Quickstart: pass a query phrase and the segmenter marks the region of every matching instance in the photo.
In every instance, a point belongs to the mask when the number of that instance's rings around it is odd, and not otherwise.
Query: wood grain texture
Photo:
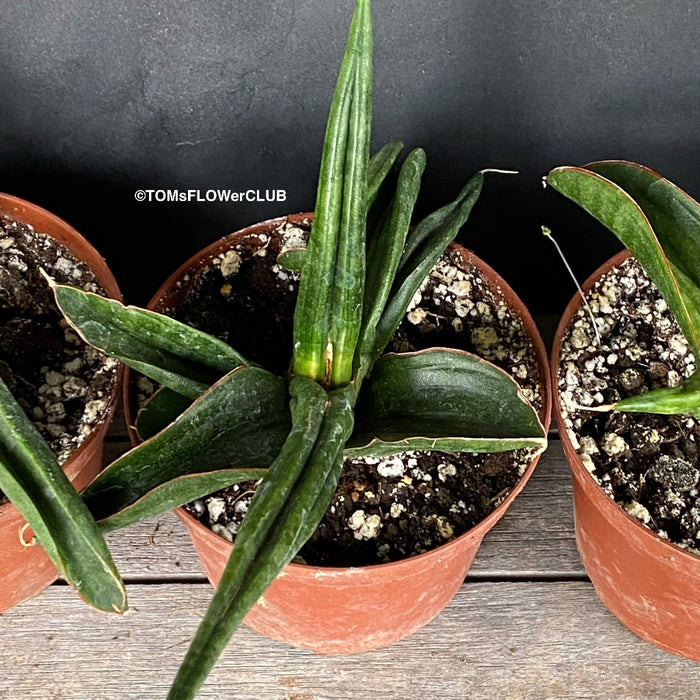
[[[681,700],[697,698],[700,665],[663,652],[637,638],[608,614],[587,582],[485,583],[467,583],[443,613],[419,633],[388,648],[358,656],[323,657],[271,641],[245,628],[238,631],[205,686],[201,697],[246,700],[334,700],[475,699],[614,698],[625,700],[666,697]],[[129,591],[133,613],[123,618],[101,615],[85,607],[66,586],[55,586],[0,618],[0,626],[5,642],[0,648],[0,697],[10,700],[28,698],[86,700],[162,699],[211,594],[206,585],[169,584],[165,585],[131,585]]]

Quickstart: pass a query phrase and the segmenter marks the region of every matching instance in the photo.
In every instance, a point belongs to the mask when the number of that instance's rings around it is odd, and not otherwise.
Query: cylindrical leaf
[[[236,538],[236,544],[212,601],[190,647],[168,698],[189,698],[193,697],[247,611],[264,591],[288,560],[285,556],[262,555],[261,550],[267,542],[288,532],[290,528],[286,515],[287,502],[314,449],[326,414],[327,396],[324,390],[314,381],[304,377],[294,377],[290,385],[292,421],[292,429],[279,454],[271,466],[251,502]],[[263,571],[263,579],[251,583],[251,576]]]
[[[343,177],[348,136],[348,122],[355,72],[355,58],[361,27],[360,6],[365,0],[361,0],[354,14],[347,45],[330,110],[320,168],[315,213],[300,282],[294,320],[294,370],[297,374],[321,381],[329,374],[330,303],[342,209]]]

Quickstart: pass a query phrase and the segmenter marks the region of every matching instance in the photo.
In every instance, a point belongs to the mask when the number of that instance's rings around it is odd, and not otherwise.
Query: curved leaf
[[[604,161],[591,163],[586,167],[618,185],[632,197],[645,214],[671,265],[671,270],[677,279],[694,333],[693,337],[686,336],[693,346],[696,355],[700,356],[700,271],[700,204],[674,184],[657,173],[638,164],[624,161]]]
[[[665,252],[670,261],[681,269],[696,285],[700,287],[700,204],[677,186],[659,174],[641,165],[625,161],[600,161],[587,164],[586,168],[601,175],[621,187],[631,196],[644,212]]]
[[[167,428],[113,462],[83,491],[83,496],[92,513],[99,519],[104,519],[130,505],[155,488],[180,476],[229,468],[265,467],[276,457],[285,441],[290,425],[286,386],[283,380],[260,368],[238,367],[211,387]]]
[[[442,237],[442,232],[449,221],[458,211],[467,205],[466,215],[458,228],[464,223],[480,193],[483,182],[483,172],[479,172],[470,179],[453,201],[425,217],[422,221],[417,224],[409,236],[400,262],[399,269],[404,271],[413,262],[421,257],[416,254],[426,241],[436,236]],[[456,233],[444,244],[443,251],[454,237]]]
[[[446,437],[442,438],[413,436],[402,438],[396,436],[383,439],[364,434],[352,438],[344,452],[344,458],[381,457],[387,457],[410,451],[435,451],[455,453],[463,452],[474,453],[494,453],[512,450],[532,448],[542,450],[546,447],[546,438],[498,438]]]
[[[134,307],[126,307],[118,301],[68,286],[51,283],[58,307],[69,322],[85,341],[152,379],[191,399],[195,399],[213,382],[234,368],[245,364],[243,358],[224,342],[162,314]]]
[[[161,484],[136,501],[98,522],[98,526],[104,531],[115,530],[144,520],[203,497],[222,489],[245,481],[262,479],[266,473],[267,469],[226,469],[197,474],[187,474]]]
[[[409,229],[413,212],[420,188],[421,180],[426,164],[425,152],[421,149],[415,149],[406,157],[400,171],[390,215],[386,219],[378,234],[369,243],[367,257],[367,274],[364,301],[362,327],[357,349],[356,370],[355,382],[358,387],[371,367],[376,337],[376,327],[382,315],[392,288]]]
[[[123,612],[127,609],[126,592],[109,552],[96,524],[82,500],[76,492],[47,444],[30,421],[5,384],[0,379],[0,487],[31,526],[39,542],[59,572],[87,603],[104,612]]]
[[[614,182],[589,169],[569,166],[553,169],[547,177],[547,183],[583,208],[615,234],[632,253],[652,279],[672,311],[681,329],[695,351],[700,348],[700,329],[695,325],[697,320],[690,311],[667,257],[657,236],[642,208],[627,192]]]
[[[494,452],[527,447],[543,448],[546,443],[544,430],[534,409],[523,397],[517,384],[506,372],[472,354],[453,349],[431,349],[412,353],[384,355],[376,364],[364,387],[356,415],[356,429],[348,447],[348,453],[353,456],[367,454],[389,454],[412,449],[433,449],[449,451]]]
[[[368,208],[372,206],[381,188],[398,157],[403,149],[403,144],[399,142],[390,142],[373,155],[369,162],[367,177],[367,195],[366,199]],[[277,262],[287,270],[298,272],[302,270],[307,251],[306,247],[288,248],[278,256]]]
[[[391,142],[386,144],[376,153],[370,159],[367,176],[367,196],[366,200],[368,209],[373,204],[381,187],[403,149],[403,143],[399,142]]]

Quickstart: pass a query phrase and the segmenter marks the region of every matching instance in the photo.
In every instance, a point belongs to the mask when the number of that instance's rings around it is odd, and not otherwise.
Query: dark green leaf
[[[481,191],[483,184],[483,173],[479,172],[471,178],[453,201],[432,213],[415,226],[408,239],[400,262],[399,269],[404,270],[408,266],[413,266],[420,257],[416,254],[428,239],[441,235],[448,219],[467,204],[466,216],[468,216]],[[452,239],[444,246],[446,247]]]
[[[150,518],[233,485],[246,481],[263,479],[266,469],[228,469],[196,474],[188,474],[164,483],[150,491],[137,501],[97,523],[103,531],[115,530]]]
[[[289,248],[278,255],[277,259],[277,263],[287,270],[297,272],[301,272],[306,257],[307,249],[305,248]]]
[[[382,185],[397,159],[403,149],[403,143],[399,142],[389,142],[371,157],[369,164],[367,179],[367,205],[369,208],[373,204]]]
[[[654,282],[673,313],[684,334],[694,349],[700,348],[700,336],[695,324],[697,319],[691,314],[662,247],[649,221],[640,207],[630,195],[618,185],[599,174],[585,168],[563,167],[551,171],[547,177],[547,182],[560,192],[583,208],[615,234],[632,253]]]
[[[544,431],[535,411],[522,395],[517,384],[506,372],[475,356],[459,350],[433,349],[413,353],[384,355],[376,364],[364,387],[356,416],[356,431],[348,447],[347,455],[385,455],[413,449],[473,452],[495,452],[526,447],[543,448],[546,444]]]
[[[360,17],[356,9],[330,110],[320,169],[314,219],[300,282],[294,320],[294,369],[297,374],[321,381],[329,374],[330,359],[328,351],[330,330],[330,303],[341,223],[344,173],[351,99],[356,73],[356,56],[360,34]]]
[[[73,488],[50,449],[14,398],[4,382],[0,379],[0,487],[31,526],[39,542],[59,572],[89,605],[106,612],[124,612],[127,607],[126,594],[124,586],[96,524],[82,500]]]
[[[358,386],[369,370],[372,362],[376,336],[376,329],[391,291],[408,233],[426,162],[425,154],[422,149],[415,149],[408,155],[401,168],[390,215],[386,219],[381,231],[370,241],[367,258],[367,278],[366,282],[361,335],[357,350],[357,359],[356,382]]]
[[[330,386],[337,387],[346,384],[352,379],[355,354],[362,324],[362,308],[364,292],[366,262],[365,257],[367,212],[367,175],[369,158],[371,126],[372,64],[373,41],[371,19],[368,7],[363,7],[364,2],[358,2],[359,37],[355,57],[355,72],[345,162],[340,233],[338,239],[337,254],[331,292],[329,345],[331,350],[331,363]]]
[[[412,251],[409,255],[404,254],[387,305],[377,326],[374,354],[374,360],[381,354],[401,322],[413,297],[432,268],[465,223],[480,194],[483,182],[483,174],[477,173],[467,184],[454,202],[433,215],[431,215],[418,225],[409,238],[407,252]]]
[[[260,551],[289,529],[284,516],[291,493],[313,451],[326,414],[328,396],[315,381],[302,377],[294,377],[290,384],[292,429],[280,452],[254,495],[236,538],[236,544],[213,599],[189,649],[169,695],[170,698],[190,698],[194,696],[231,636],[241,622],[244,616],[291,557],[273,557]],[[254,579],[261,570],[263,574],[262,584]]]
[[[165,387],[161,387],[147,400],[138,412],[135,427],[140,439],[146,440],[155,435],[170,424],[192,404],[192,400]]]
[[[601,175],[624,189],[635,201],[645,214],[665,252],[670,261],[681,269],[696,285],[700,287],[700,204],[677,186],[654,171],[635,163],[624,161],[604,161],[587,164],[585,168]]]
[[[286,388],[282,379],[259,368],[238,367],[215,384],[164,430],[116,460],[95,479],[83,493],[87,505],[97,518],[104,519],[132,504],[153,489],[180,476],[223,469],[265,467],[276,457],[284,442],[290,427]]]
[[[368,175],[367,197],[368,207],[371,207],[394,164],[403,148],[403,144],[399,142],[392,142],[387,144],[378,152],[373,155],[369,162]],[[302,270],[307,251],[306,247],[287,249],[277,257],[277,262],[287,270],[298,272]]]
[[[675,185],[655,172],[635,163],[623,161],[593,162],[586,167],[618,185],[628,193],[642,209],[653,229],[677,279],[694,334],[693,338],[686,336],[693,347],[696,356],[700,356],[700,305],[697,301],[700,297],[700,204]],[[676,274],[676,268],[682,275]]]
[[[209,335],[161,314],[133,307],[126,307],[119,302],[71,287],[52,284],[58,308],[85,341],[163,385],[191,399],[197,398],[211,383],[227,372],[245,363],[238,353],[225,343]]]

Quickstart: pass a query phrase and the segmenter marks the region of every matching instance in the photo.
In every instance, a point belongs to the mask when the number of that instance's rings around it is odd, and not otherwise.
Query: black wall
[[[33,200],[67,219],[96,245],[112,265],[128,300],[144,302],[173,267],[207,242],[244,225],[288,212],[313,208],[316,172],[327,111],[351,13],[353,0],[192,0],[162,1],[50,0],[0,2],[0,190]],[[536,313],[558,313],[573,290],[539,225],[553,227],[579,275],[586,276],[619,245],[553,192],[541,189],[540,178],[550,167],[616,156],[636,160],[657,169],[695,195],[700,194],[698,107],[700,103],[700,5],[694,0],[375,0],[375,144],[396,138],[426,148],[429,163],[420,209],[424,212],[449,200],[473,171],[486,167],[519,169],[521,176],[490,176],[484,195],[460,238],[504,275]],[[180,188],[287,189],[286,203],[154,204],[134,202],[136,188]]]

